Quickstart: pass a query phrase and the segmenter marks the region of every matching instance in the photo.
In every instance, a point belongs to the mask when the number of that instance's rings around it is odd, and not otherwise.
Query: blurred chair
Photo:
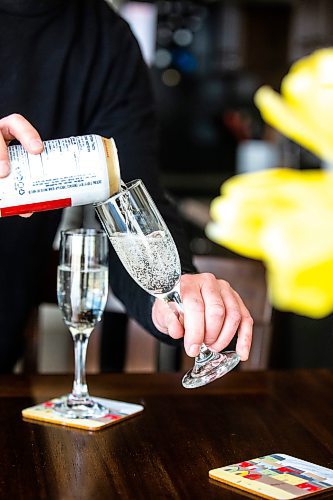
[[[38,353],[40,337],[39,334],[39,304],[47,303],[50,304],[57,304],[57,293],[56,289],[57,273],[57,267],[59,259],[59,253],[56,249],[51,252],[47,271],[40,289],[38,293],[38,302],[32,309],[29,316],[24,334],[25,347],[22,362],[22,371],[29,374],[38,373]]]
[[[26,374],[34,374],[38,372],[38,348],[39,330],[38,325],[39,317],[39,311],[37,306],[31,310],[30,315],[28,319],[24,333],[24,350],[22,358],[19,362],[20,371],[22,371]]]
[[[248,361],[241,363],[240,368],[249,370],[252,369],[264,369],[268,368],[270,352],[272,329],[272,307],[269,301],[266,280],[264,265],[260,262],[244,258],[226,258],[210,256],[197,256],[194,260],[195,264],[200,272],[211,272],[218,277],[228,281],[231,285],[240,295],[251,314],[254,320],[254,327],[252,347]]]
[[[194,257],[194,262],[199,272],[208,272],[213,273],[216,277],[228,281],[235,290],[239,293],[250,312],[254,320],[254,327],[252,347],[248,361],[244,362],[239,365],[239,369],[244,370],[261,370],[269,368],[269,364],[272,330],[272,308],[268,299],[264,265],[260,262],[244,258],[237,258],[203,255]],[[184,356],[180,350],[160,343],[159,348],[159,367],[161,371],[167,371],[173,369],[185,369],[190,368],[193,364],[193,359]]]

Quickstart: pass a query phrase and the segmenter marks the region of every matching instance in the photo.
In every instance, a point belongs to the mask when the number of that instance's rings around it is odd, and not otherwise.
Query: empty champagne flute
[[[95,204],[96,210],[102,224],[109,237],[110,241],[128,273],[145,290],[152,295],[167,302],[174,302],[182,315],[183,309],[180,294],[181,267],[177,248],[171,235],[162,217],[140,178],[123,186],[121,192],[113,196],[104,202]],[[182,381],[183,387],[190,388],[202,386],[226,374],[237,365],[240,359],[237,353],[233,351],[229,351],[221,353],[213,352],[203,344],[195,361],[194,368],[185,374]]]
[[[68,396],[63,398],[55,405],[54,410],[69,418],[98,418],[108,414],[109,410],[91,398],[88,391],[85,368],[86,360],[86,355],[89,338],[95,326],[101,319],[106,303],[108,291],[108,242],[105,234],[102,230],[88,229],[75,229],[61,232],[60,259],[58,268],[57,285],[58,304],[63,316],[64,321],[73,336],[75,357],[75,375],[72,392]]]

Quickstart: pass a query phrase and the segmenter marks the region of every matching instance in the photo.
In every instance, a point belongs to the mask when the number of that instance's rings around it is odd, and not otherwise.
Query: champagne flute
[[[109,237],[110,241],[128,273],[145,290],[152,295],[165,301],[175,303],[180,313],[183,314],[183,308],[180,295],[180,287],[181,267],[177,248],[171,235],[160,213],[141,180],[139,179],[131,182],[124,186],[121,191],[104,202],[95,204],[96,210],[102,224]],[[240,359],[237,353],[233,351],[219,353],[211,351],[206,345],[202,344],[199,355],[195,358],[194,368],[185,374],[182,380],[183,387],[190,388],[202,386],[226,374],[237,365]]]
[[[57,285],[58,304],[63,316],[64,321],[73,336],[75,357],[75,376],[71,394],[63,398],[55,405],[54,410],[69,418],[98,418],[108,414],[109,410],[91,398],[88,391],[85,368],[86,360],[86,355],[89,338],[95,326],[101,319],[106,303],[108,291],[108,242],[105,234],[102,230],[88,229],[75,229],[61,232],[60,259],[58,268]]]

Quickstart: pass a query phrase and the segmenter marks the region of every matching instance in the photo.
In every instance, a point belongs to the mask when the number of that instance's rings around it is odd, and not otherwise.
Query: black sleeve
[[[118,17],[111,34],[105,35],[106,43],[102,52],[102,59],[106,57],[105,51],[108,51],[107,61],[103,59],[98,76],[102,88],[99,92],[99,102],[94,104],[98,112],[92,110],[90,114],[93,118],[86,128],[91,132],[114,138],[118,149],[122,180],[126,181],[141,178],[156,203],[174,238],[179,251],[182,268],[182,273],[195,273],[187,240],[177,208],[170,203],[160,187],[157,154],[157,135],[153,96],[149,74],[136,41],[125,22]],[[112,248],[110,254],[110,282],[113,291],[124,304],[129,315],[133,317],[158,338],[168,342],[168,337],[156,330],[151,320],[152,298],[134,282],[124,269]]]

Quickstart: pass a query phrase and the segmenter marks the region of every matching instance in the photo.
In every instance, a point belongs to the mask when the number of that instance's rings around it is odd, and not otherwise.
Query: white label
[[[0,210],[8,207],[24,205],[64,199],[71,199],[71,205],[81,205],[106,200],[109,196],[109,184],[107,166],[102,137],[95,135],[82,136],[48,141],[44,142],[44,151],[39,155],[33,155],[26,152],[21,145],[8,147],[11,166],[11,172],[8,177],[0,180]]]

